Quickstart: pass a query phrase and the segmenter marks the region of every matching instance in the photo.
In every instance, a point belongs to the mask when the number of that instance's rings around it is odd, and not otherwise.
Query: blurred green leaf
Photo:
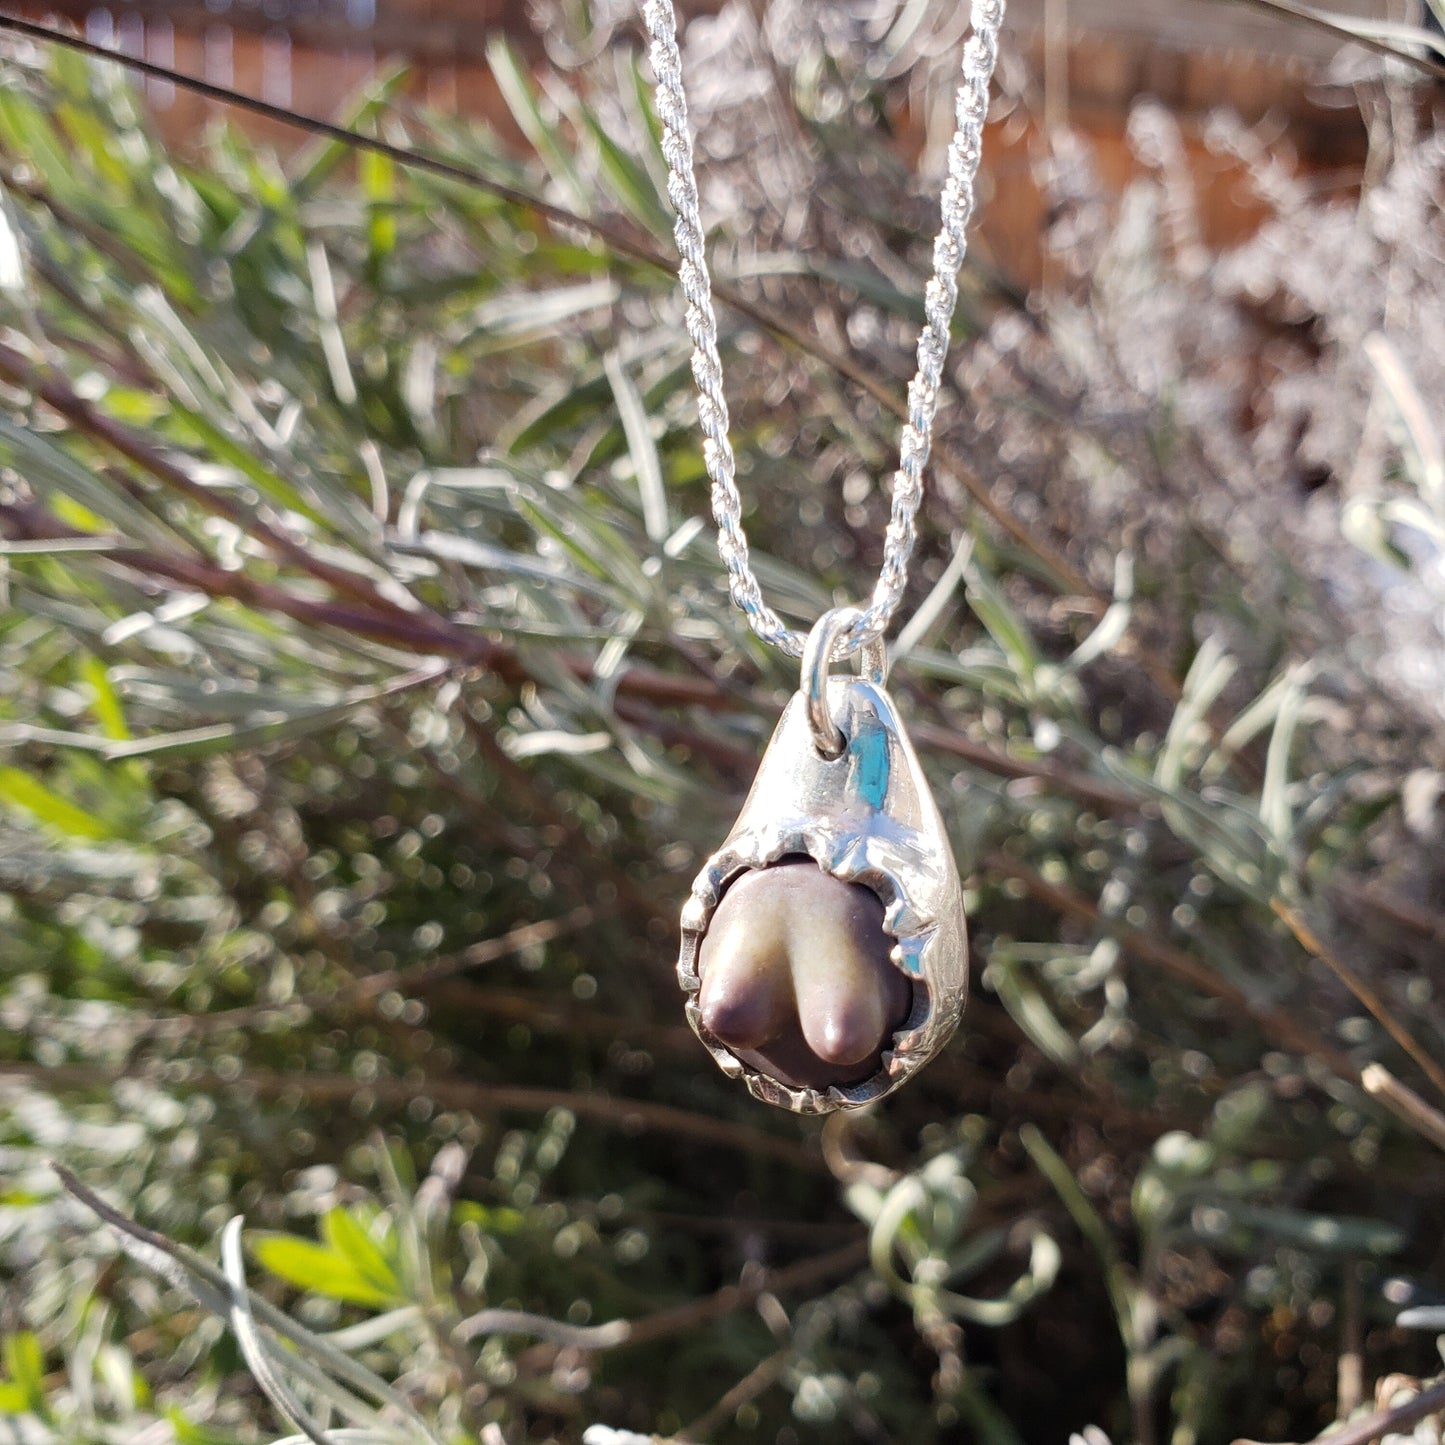
[[[368,265],[373,276],[380,276],[382,268],[397,247],[398,233],[395,206],[397,180],[395,164],[389,157],[373,151],[363,151],[357,160],[363,193],[368,202],[367,230],[369,249]]]
[[[326,1212],[321,1221],[322,1236],[333,1251],[347,1258],[366,1281],[380,1292],[390,1297],[400,1297],[402,1292],[393,1262],[375,1242],[367,1231],[348,1210],[339,1207]]]
[[[403,1302],[398,1292],[373,1278],[351,1254],[329,1244],[324,1245],[286,1234],[253,1234],[248,1242],[251,1254],[260,1266],[276,1277],[299,1288],[344,1302],[378,1308],[387,1308]],[[387,1272],[384,1267],[380,1274],[384,1279]]]
[[[126,741],[132,736],[126,721],[123,706],[104,665],[97,657],[86,657],[81,663],[79,671],[93,693],[93,707],[103,735],[111,740]]]
[[[0,1345],[0,1362],[3,1366],[12,1395],[20,1401],[17,1413],[29,1412],[43,1419],[48,1417],[44,1388],[44,1353],[38,1337],[32,1330],[18,1330],[6,1335]]]
[[[0,766],[0,801],[24,812],[63,836],[96,840],[108,840],[118,836],[112,827],[99,817],[51,789],[35,777],[11,766]]]

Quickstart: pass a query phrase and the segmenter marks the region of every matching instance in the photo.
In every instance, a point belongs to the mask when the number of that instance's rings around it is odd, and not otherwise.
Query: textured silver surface
[[[728,837],[699,874],[683,912],[678,974],[690,1023],[727,1075],[743,1079],[755,1098],[801,1113],[821,1113],[871,1102],[902,1084],[944,1045],[957,1025],[968,994],[968,953],[961,884],[936,804],[888,693],[878,682],[837,675],[826,680],[828,707],[846,742],[841,756],[826,760],[814,746],[805,692],[796,693],[783,713],[742,810]],[[894,940],[891,960],[915,985],[915,1008],[883,1054],[880,1071],[860,1084],[823,1090],[789,1087],[746,1066],[701,1025],[698,1005],[700,944],[727,884],[746,870],[764,868],[788,856],[808,855],[830,876],[869,887],[884,904],[884,927]]]
[[[908,420],[902,436],[883,565],[870,602],[840,642],[837,656],[845,656],[884,634],[904,592],[937,406],[937,394],[947,353],[980,156],[990,80],[995,66],[1005,0],[972,0],[972,34],[965,47],[955,110],[957,127],[948,153],[948,176],[941,195],[942,226],[933,248],[934,273],[925,291],[926,322],[917,347],[917,372],[908,393]],[[743,527],[711,294],[672,0],[646,0],[644,12],[654,73],[680,261],[679,278],[687,303],[687,325],[694,349],[692,361],[720,552],[729,572],[731,596],[759,637],[793,657],[801,656],[806,635],[789,629],[765,602],[750,563]]]

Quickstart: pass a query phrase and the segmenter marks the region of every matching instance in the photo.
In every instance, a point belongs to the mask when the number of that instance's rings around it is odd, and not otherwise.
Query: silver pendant
[[[678,973],[691,1026],[728,1076],[741,1078],[755,1098],[801,1113],[823,1113],[866,1104],[896,1089],[944,1046],[958,1023],[968,995],[968,952],[961,883],[937,806],[886,687],[886,654],[880,641],[864,646],[861,676],[828,676],[832,651],[858,613],[840,608],[818,620],[804,652],[801,689],[789,702],[769,743],[746,801],[729,835],[700,872],[684,907]],[[887,959],[912,986],[912,1006],[884,1044],[875,1071],[860,1081],[794,1088],[740,1058],[705,1027],[700,1006],[700,952],[721,898],[744,875],[806,857],[839,882],[861,884],[881,901],[883,932],[892,940]]]

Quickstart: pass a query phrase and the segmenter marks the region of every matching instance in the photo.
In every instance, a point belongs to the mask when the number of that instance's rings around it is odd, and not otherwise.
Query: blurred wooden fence
[[[416,69],[418,89],[438,103],[490,112],[495,100],[482,60],[489,35],[501,28],[525,41],[530,35],[527,0],[156,0],[98,5],[89,0],[51,0],[45,5],[21,2],[15,11],[60,17],[103,43],[326,116],[378,62],[409,61]],[[1310,83],[1338,45],[1321,31],[1243,5],[1210,0],[1011,0],[1009,26],[1040,60],[1054,36],[1054,81],[1065,81],[1072,112],[1087,124],[1125,111],[1139,94],[1154,94],[1178,112],[1230,105],[1252,118],[1276,110],[1323,131],[1324,147],[1344,129],[1340,116],[1312,102]],[[1333,0],[1332,9],[1343,15],[1401,18],[1399,0]],[[717,9],[722,0],[680,0],[680,9],[693,13]]]
[[[1321,104],[1318,80],[1338,42],[1320,31],[1226,0],[1011,0],[1009,26],[1044,84],[1052,122],[1066,118],[1094,136],[1106,177],[1122,181],[1132,163],[1122,136],[1128,111],[1139,95],[1155,95],[1185,120],[1226,104],[1251,121],[1270,113],[1282,118],[1290,145],[1306,164],[1325,169],[1355,166],[1362,157],[1366,136],[1353,104]],[[20,1],[6,8],[76,27],[103,44],[309,114],[330,118],[380,66],[408,63],[413,93],[441,109],[507,120],[484,56],[488,38],[501,29],[525,46],[535,41],[524,0],[165,0],[97,5],[88,0]],[[1023,280],[1036,278],[1041,202],[1027,179],[1027,159],[1018,148],[1005,162],[984,228],[997,253],[1012,256]],[[1192,146],[1199,164],[1206,237],[1227,241],[1253,226],[1258,210],[1218,161]],[[164,131],[181,142],[199,133],[215,108],[187,92],[153,82],[147,87]],[[1401,0],[1333,0],[1336,13],[1400,19]],[[296,134],[249,118],[246,123],[284,147]],[[677,0],[685,14],[716,10],[724,0]]]

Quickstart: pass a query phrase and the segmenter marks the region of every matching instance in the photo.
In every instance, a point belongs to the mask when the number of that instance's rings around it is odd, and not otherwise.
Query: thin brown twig
[[[1361,1083],[1365,1092],[1382,1103],[1424,1138],[1445,1152],[1445,1115],[1396,1078],[1384,1066],[1373,1062],[1361,1072]]]
[[[460,1080],[429,1080],[421,1084],[389,1076],[362,1082],[347,1074],[315,1072],[284,1073],[261,1069],[244,1070],[234,1077],[224,1077],[211,1070],[199,1069],[175,1079],[157,1074],[151,1078],[158,1088],[227,1097],[250,1092],[268,1098],[301,1097],[313,1105],[348,1104],[361,1097],[392,1108],[405,1108],[420,1096],[448,1108],[487,1115],[503,1112],[543,1112],[563,1108],[582,1118],[631,1133],[653,1130],[710,1146],[728,1148],[814,1173],[827,1172],[820,1154],[796,1140],[667,1104],[615,1097],[597,1090],[585,1093],[519,1085],[498,1085]],[[124,1080],[152,1077],[138,1070],[118,1071],[79,1065],[42,1066],[36,1063],[0,1061],[0,1080],[16,1078],[53,1088],[112,1089]]]
[[[1230,3],[1242,4],[1287,19],[1297,24],[1329,34],[1343,43],[1355,44],[1406,65],[1437,80],[1445,80],[1445,63],[1403,50],[1375,37],[1357,33],[1351,28],[1334,22],[1327,16],[1288,0],[1230,0]]]
[[[469,983],[445,980],[434,986],[425,980],[416,988],[435,1016],[440,1012],[449,1019],[479,1018],[520,1023],[539,1032],[575,1036],[590,1036],[615,1041],[634,1049],[659,1050],[696,1058],[697,1038],[683,1022],[680,1009],[675,1024],[652,1023],[596,1009],[592,1004],[572,1006],[534,991],[483,988]]]
[[[152,445],[145,434],[109,416],[72,389],[58,374],[47,374],[12,347],[0,343],[0,378],[28,391],[59,414],[79,432],[131,461],[171,490],[181,494],[203,510],[223,518],[263,542],[292,565],[326,584],[334,591],[380,613],[424,614],[426,610],[419,602],[409,609],[386,597],[361,575],[322,560],[300,539],[287,534],[219,490],[202,485]]]
[[[826,1281],[862,1268],[868,1257],[867,1239],[858,1239],[827,1253],[804,1260],[780,1270],[761,1271],[746,1283],[727,1286],[712,1295],[646,1316],[633,1322],[627,1343],[636,1344],[661,1339],[696,1328],[754,1303],[764,1293],[782,1294],[815,1288]]]
[[[1413,1060],[1441,1093],[1445,1095],[1445,1070],[1418,1042],[1371,985],[1362,978],[1319,938],[1298,911],[1279,899],[1274,899],[1271,906],[1304,949],[1325,964],[1381,1025],[1402,1050]]]
[[[1445,943],[1445,915],[1416,902],[1383,892],[1378,886],[1345,879],[1334,883],[1334,888],[1352,902],[1366,907],[1399,926],[1430,941]]]
[[[1234,1011],[1254,1021],[1282,1047],[1298,1054],[1317,1057],[1340,1077],[1354,1081],[1357,1073],[1348,1056],[1309,1030],[1286,1011],[1255,1002],[1243,990],[1188,953],[1160,941],[1139,929],[1109,926],[1092,900],[1077,890],[1050,883],[1036,871],[1002,853],[994,852],[982,859],[981,868],[985,873],[1012,878],[1021,883],[1030,896],[1059,912],[1095,927],[1108,926],[1128,954],[1155,966],[1204,993],[1220,1000]]]
[[[614,700],[613,708],[619,718],[654,737],[665,746],[685,748],[691,753],[704,758],[721,771],[745,777],[756,770],[758,759],[756,749],[739,747],[722,738],[702,733],[673,719],[660,717],[654,708],[639,698],[618,698]]]
[[[210,597],[232,599],[259,610],[275,612],[299,622],[333,628],[354,636],[419,653],[451,656],[516,679],[521,668],[510,649],[484,636],[438,630],[424,617],[397,612],[379,613],[366,608],[301,595],[254,578],[242,571],[227,571],[209,562],[146,550],[118,538],[110,549],[94,548],[85,554],[88,559],[110,562],[154,583],[159,580],[198,591]],[[88,535],[32,516],[24,529],[25,537],[63,540]],[[8,505],[0,508],[0,517],[11,523],[13,536],[22,509]]]
[[[160,579],[218,598],[227,598],[264,611],[272,611],[304,623],[334,628],[356,637],[403,648],[414,655],[449,656],[485,669],[514,684],[532,680],[513,649],[484,635],[445,622],[434,614],[395,613],[386,615],[328,600],[309,598],[206,561],[150,551],[117,536],[106,546],[88,546],[86,557],[126,568],[142,581]],[[717,695],[704,679],[665,672],[635,663],[617,677],[618,695],[634,693],[672,704],[714,703]],[[106,539],[65,526],[37,508],[0,504],[4,535],[27,540],[82,540],[98,544]],[[582,680],[591,677],[591,663],[574,657],[563,659],[563,665]]]
[[[730,1421],[742,1407],[761,1395],[775,1383],[793,1354],[793,1346],[790,1344],[766,1357],[718,1399],[714,1405],[695,1421],[685,1427],[674,1437],[677,1441],[704,1442],[712,1432]]]
[[[1372,1445],[1386,1435],[1402,1432],[1434,1413],[1445,1411],[1445,1381],[1440,1381],[1401,1404],[1379,1409],[1358,1421],[1331,1432],[1324,1439],[1331,1445]],[[1260,1442],[1239,1438],[1232,1445],[1260,1445]]]
[[[956,730],[916,721],[909,726],[910,737],[922,748],[958,757],[985,771],[1013,780],[1035,782],[1053,792],[1071,795],[1088,806],[1106,814],[1135,813],[1143,806],[1143,799],[1127,791],[1051,761],[1026,761],[976,742]]]
[[[519,926],[497,937],[481,940],[454,954],[444,956],[402,969],[392,969],[358,979],[354,986],[357,992],[371,996],[391,990],[406,993],[468,970],[498,961],[522,951],[579,931],[612,912],[597,905],[583,905],[559,917]]]
[[[487,964],[578,931],[605,916],[605,909],[586,905],[559,917],[521,925],[499,936],[481,941],[460,952],[408,968],[352,977],[340,986],[300,994],[283,1002],[257,1004],[197,1015],[185,1014],[164,1015],[150,1019],[134,1037],[136,1043],[159,1036],[193,1035],[244,1027],[268,1018],[284,1017],[298,1007],[320,1013],[333,1012],[339,1005],[368,1004],[387,991],[401,993],[428,992],[432,984],[449,979],[458,972]]]
[[[434,1018],[440,1010],[449,1021],[473,1019],[519,1023],[539,1032],[578,1036],[593,1036],[621,1042],[635,1049],[660,1050],[696,1058],[697,1039],[685,1025],[653,1024],[586,1006],[571,1007],[531,991],[481,988],[462,981],[443,979],[435,983],[424,979],[397,992],[414,992],[427,1004]],[[244,1029],[269,1020],[291,1020],[301,1008],[334,1017],[338,1005],[367,1005],[371,1000],[362,995],[360,986],[369,982],[364,978],[339,989],[302,994],[284,1003],[266,1003],[195,1015],[166,1015],[149,1021],[130,1038],[131,1046],[157,1038],[207,1035],[230,1029]]]
[[[788,1220],[751,1217],[745,1214],[731,1213],[719,1217],[672,1211],[624,1208],[608,1218],[620,1223],[630,1223],[694,1234],[734,1238],[758,1235],[816,1243],[822,1238],[841,1236],[850,1239],[861,1237],[866,1233],[865,1227],[857,1221],[826,1221],[815,1218]]]
[[[88,1208],[104,1222],[122,1233],[151,1247],[169,1258],[186,1265],[190,1252],[164,1235],[130,1218],[110,1204],[86,1185],[68,1168],[57,1161],[51,1160],[50,1165],[65,1191]]]
[[[812,1288],[825,1281],[861,1268],[867,1261],[867,1240],[858,1239],[827,1253],[809,1258],[781,1270],[761,1271],[747,1282],[723,1287],[712,1294],[630,1320],[614,1320],[596,1325],[578,1326],[520,1310],[487,1308],[462,1321],[453,1332],[456,1339],[467,1340],[498,1333],[528,1333],[561,1347],[593,1352],[652,1342],[694,1330],[754,1303],[763,1293],[783,1293]]]
[[[1363,1368],[1362,1284],[1359,1260],[1351,1258],[1344,1261],[1344,1283],[1341,1313],[1341,1344],[1337,1370],[1337,1397],[1336,1414],[1339,1419],[1348,1418],[1361,1403],[1364,1383]]]

